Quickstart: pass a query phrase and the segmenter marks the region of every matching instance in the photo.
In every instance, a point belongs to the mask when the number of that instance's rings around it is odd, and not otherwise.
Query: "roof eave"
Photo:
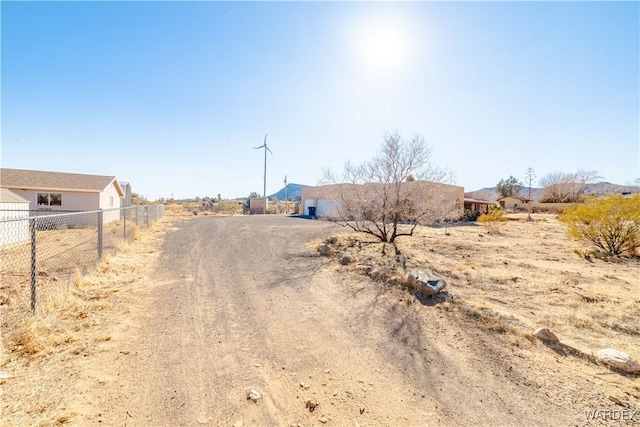
[[[18,190],[27,190],[42,191],[79,192],[96,193],[100,193],[100,190],[88,189],[66,188],[46,187],[42,187],[38,186],[38,187],[25,186],[11,185],[1,184],[0,187],[2,188]]]
[[[107,186],[103,191],[105,191],[110,185],[114,185],[120,197],[123,198],[125,197],[125,194],[120,184],[117,179],[117,178],[114,177],[112,181]]]

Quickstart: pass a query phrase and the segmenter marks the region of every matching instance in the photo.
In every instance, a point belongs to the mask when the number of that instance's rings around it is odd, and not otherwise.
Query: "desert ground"
[[[535,215],[532,223],[515,214],[496,235],[477,225],[418,229],[415,236],[398,240],[397,250],[327,222],[274,216],[192,216],[165,217],[114,256],[107,257],[94,273],[81,277],[36,316],[3,329],[0,365],[0,424],[5,425],[116,425],[139,426],[209,425],[249,426],[256,425],[629,425],[640,423],[640,379],[599,365],[589,354],[611,346],[639,358],[640,265],[637,260],[586,260],[573,252],[582,245],[566,238],[564,226],[553,215]],[[365,271],[377,270],[400,275],[404,261],[407,271],[418,270],[447,282],[447,293],[432,299],[398,284],[376,279]],[[549,346],[530,336],[535,327],[548,326],[570,350]],[[620,419],[592,418],[594,411],[607,411]],[[326,241],[331,250],[323,257],[317,250]]]

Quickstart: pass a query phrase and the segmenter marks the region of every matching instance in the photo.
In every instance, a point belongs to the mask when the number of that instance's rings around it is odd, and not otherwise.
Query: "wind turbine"
[[[264,177],[263,198],[263,214],[266,214],[266,180],[267,158],[267,151],[268,151],[273,155],[272,151],[268,148],[266,141],[268,134],[264,136],[264,142],[262,146],[256,147],[252,147],[255,149],[259,149],[264,148],[265,150],[264,165]]]

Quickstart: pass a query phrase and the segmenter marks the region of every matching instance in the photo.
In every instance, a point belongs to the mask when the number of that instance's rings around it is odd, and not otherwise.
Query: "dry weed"
[[[138,226],[134,226],[132,232],[132,237],[134,241],[136,241],[140,239],[141,235],[141,230]]]
[[[501,221],[502,234],[488,234],[481,226],[468,225],[449,228],[449,235],[444,236],[442,230],[428,227],[417,227],[414,237],[397,240],[398,249],[407,259],[407,270],[421,269],[447,281],[449,292],[460,296],[473,306],[483,302],[487,309],[516,317],[529,332],[539,326],[551,327],[561,339],[567,339],[595,349],[610,347],[618,348],[640,358],[640,341],[636,340],[640,333],[640,301],[637,290],[640,261],[631,259],[614,262],[593,257],[589,260],[575,256],[573,242],[567,238],[565,226],[559,222],[556,215],[533,214],[534,222],[525,222],[526,216],[508,215],[516,220]],[[394,274],[391,254],[381,255],[381,244],[365,243],[366,236],[346,233],[338,236],[337,251],[350,256],[358,263],[371,265],[376,269],[385,264],[387,273],[377,272],[369,277],[385,281]],[[470,315],[485,318],[481,311]]]
[[[1,369],[9,374],[9,378],[0,379],[0,386],[3,394],[0,403],[3,425],[33,425],[50,426],[72,423],[74,415],[67,408],[66,402],[75,382],[79,368],[77,364],[78,358],[91,355],[99,344],[112,339],[111,323],[116,309],[126,303],[127,293],[120,297],[121,289],[131,291],[158,254],[152,247],[159,244],[161,238],[170,228],[165,219],[161,219],[143,233],[139,233],[137,242],[125,246],[127,253],[106,257],[93,274],[83,275],[81,270],[76,270],[74,283],[56,293],[54,298],[42,302],[36,315],[26,318],[18,324],[10,325],[3,333]]]

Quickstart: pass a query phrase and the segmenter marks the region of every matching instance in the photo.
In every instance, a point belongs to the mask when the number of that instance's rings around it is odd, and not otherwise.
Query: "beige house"
[[[528,209],[530,200],[525,198],[509,196],[507,197],[503,197],[498,200],[501,208],[504,209],[511,210]]]
[[[300,206],[302,215],[330,218],[336,218],[340,217],[343,201],[349,199],[365,203],[368,198],[372,200],[380,196],[383,184],[336,184],[302,188]],[[409,194],[424,202],[425,211],[429,211],[441,217],[458,218],[463,214],[464,188],[459,186],[427,181],[401,182],[401,192]]]
[[[104,209],[104,223],[120,220],[120,214],[118,210],[106,211],[110,209],[120,209],[121,201],[125,196],[124,192],[117,179],[113,176],[105,176],[13,169],[1,168],[0,173],[0,187],[7,189],[29,202],[29,210],[36,214],[91,211]]]

